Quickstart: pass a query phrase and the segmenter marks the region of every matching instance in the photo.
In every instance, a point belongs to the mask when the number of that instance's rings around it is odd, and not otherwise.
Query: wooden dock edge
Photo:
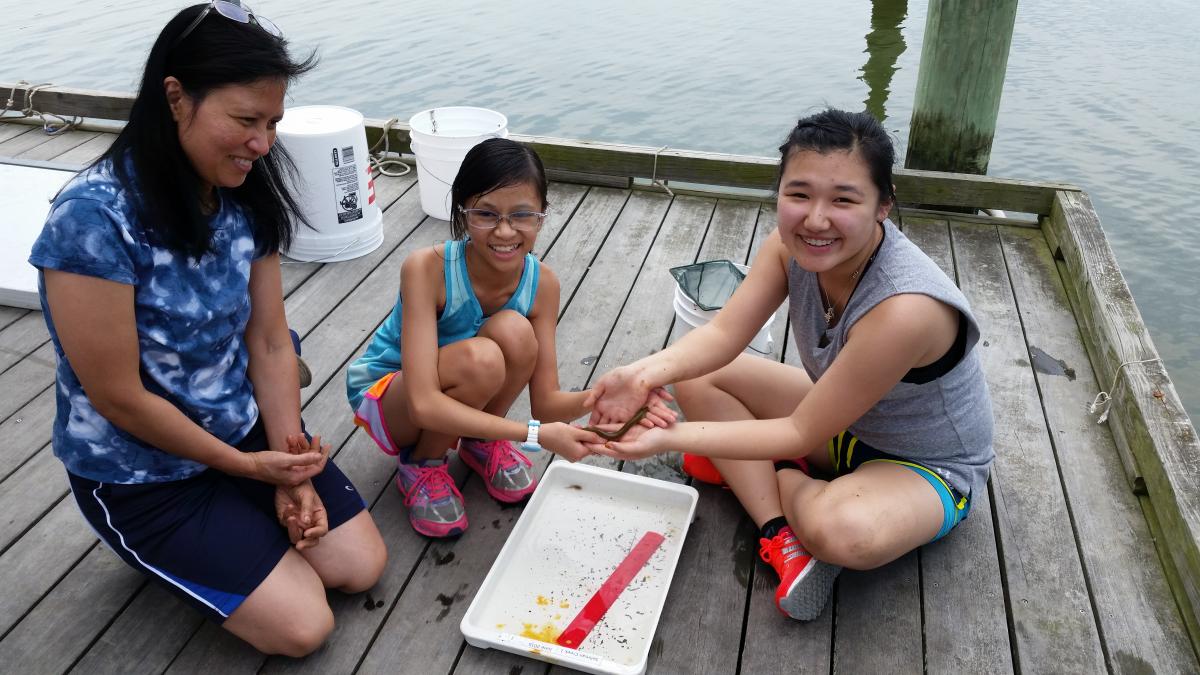
[[[622,179],[634,178],[766,190],[774,189],[778,162],[776,158],[586,141],[539,136],[511,134],[509,138],[530,144],[539,154],[548,170]],[[983,176],[902,169],[895,169],[896,192],[904,203],[951,207],[967,207],[1044,215],[1049,214],[1056,192],[1077,191],[1076,187],[1063,184],[999,179]],[[35,91],[33,107],[43,113],[109,120],[127,120],[133,98],[131,94],[50,86]],[[407,123],[368,119],[366,125],[368,144],[373,146],[387,128],[389,149],[393,152],[411,153],[409,131]],[[24,107],[28,86],[0,82],[0,95],[10,91],[16,110]]]
[[[1171,567],[1174,590],[1194,645],[1200,652],[1200,440],[1148,333],[1087,194],[1076,191],[1057,193],[1050,216],[1044,219],[1044,231],[1055,254],[1096,375],[1112,397],[1108,420],[1134,490],[1145,489],[1160,534],[1154,538],[1164,564]]]

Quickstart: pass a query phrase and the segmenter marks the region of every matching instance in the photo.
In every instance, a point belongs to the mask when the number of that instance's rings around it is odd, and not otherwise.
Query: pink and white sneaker
[[[403,496],[411,525],[419,533],[429,537],[442,538],[460,535],[467,529],[468,523],[463,498],[449,473],[446,462],[427,461],[416,463],[398,462],[397,488]]]
[[[532,462],[511,442],[506,440],[492,441],[462,438],[458,447],[460,457],[464,463],[482,477],[488,493],[496,500],[505,503],[516,503],[526,498],[536,488],[537,480],[532,471]]]

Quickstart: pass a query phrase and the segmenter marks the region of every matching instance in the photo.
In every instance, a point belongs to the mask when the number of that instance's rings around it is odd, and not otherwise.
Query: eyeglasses
[[[215,11],[222,16],[236,22],[255,25],[274,37],[281,37],[282,33],[280,29],[267,18],[255,15],[248,7],[244,7],[239,4],[225,0],[213,0],[197,16],[180,35],[175,41],[175,45],[181,43],[206,17],[210,12]]]
[[[459,211],[464,215],[467,225],[477,229],[485,230],[497,228],[501,220],[507,220],[513,229],[521,231],[529,231],[534,230],[541,226],[546,215],[542,212],[528,211],[519,211],[508,214],[500,214],[494,211],[485,209],[468,209],[459,207]]]

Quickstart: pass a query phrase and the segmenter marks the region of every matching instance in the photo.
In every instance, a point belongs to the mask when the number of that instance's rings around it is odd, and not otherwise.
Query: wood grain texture
[[[952,225],[952,237],[960,283],[985,337],[977,347],[988,379],[995,418],[994,447],[997,455],[991,474],[992,492],[1015,645],[1016,669],[1037,669],[1053,663],[1055,669],[1093,673],[1107,668],[1077,548],[1072,542],[1075,537],[1033,374],[996,229],[969,225]]]
[[[1048,239],[1061,255],[1065,271],[1062,276],[1097,377],[1113,398],[1108,420],[1119,450],[1123,447],[1143,479],[1166,537],[1157,540],[1160,550],[1172,558],[1182,585],[1179,595],[1187,599],[1182,610],[1192,615],[1189,624],[1200,625],[1200,462],[1200,441],[1152,342],[1086,193],[1059,193],[1047,225]],[[1193,647],[1200,647],[1200,637],[1193,635]]]
[[[1194,672],[1200,669],[1175,602],[1162,574],[1130,574],[1131,570],[1156,569],[1160,564],[1142,509],[1127,484],[1110,431],[1095,422],[1085,409],[1100,386],[1092,373],[1084,345],[1051,253],[1039,231],[1004,228],[999,230],[1009,274],[1030,349],[1036,348],[1051,358],[1074,367],[1060,370],[1034,359],[1035,374],[1069,506],[1108,658],[1115,671],[1150,669],[1155,672]]]
[[[990,494],[986,489],[972,495],[971,513],[950,534],[938,541],[921,547],[919,554],[921,567],[926,670],[930,673],[1013,673],[1013,665]],[[948,222],[944,220],[904,217],[904,233],[936,262],[952,280],[957,280]]]

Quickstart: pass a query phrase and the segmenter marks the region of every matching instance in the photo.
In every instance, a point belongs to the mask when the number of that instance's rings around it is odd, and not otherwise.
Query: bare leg
[[[268,576],[246,599],[223,624],[224,628],[266,654],[281,654],[294,657],[307,655],[318,648],[333,629],[334,621],[321,580],[313,569],[295,549],[289,549]]]
[[[742,355],[724,368],[704,376],[675,385],[677,401],[687,419],[721,421],[780,418],[791,414],[812,385],[803,370],[750,355]],[[713,459],[713,463],[758,527],[783,514],[773,464],[768,461]]]
[[[778,474],[779,488],[786,517],[809,552],[819,560],[854,569],[871,569],[887,563],[931,540],[943,524],[944,512],[938,494],[926,480],[908,468],[889,462],[872,462],[829,482],[811,478],[798,471],[785,471]]]
[[[439,380],[445,394],[466,405],[480,410],[497,395],[505,380],[505,365],[503,352],[492,339],[484,337],[474,337],[442,347],[438,353],[438,366]],[[415,445],[412,459],[437,459],[445,456],[457,439],[456,435],[419,429],[412,420],[401,372],[396,375],[382,398],[385,419],[393,442],[401,446]]]
[[[371,588],[379,580],[387,560],[387,551],[381,536],[369,512],[364,510],[332,530],[322,537],[316,547],[306,549],[299,552],[316,572],[325,587],[337,589],[347,593],[357,593]]]
[[[498,391],[482,410],[501,417],[506,415],[509,409],[520,393],[530,381],[538,354],[538,346],[532,326],[526,317],[513,310],[504,310],[492,316],[479,332],[479,336],[491,339],[499,346],[504,360],[504,380]]]

